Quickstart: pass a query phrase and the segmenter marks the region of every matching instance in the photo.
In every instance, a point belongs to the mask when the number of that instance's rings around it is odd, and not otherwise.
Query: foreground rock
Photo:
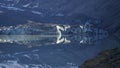
[[[86,61],[82,66],[79,66],[79,68],[120,68],[120,48],[114,48],[116,49],[108,50],[104,51],[99,54],[94,58]]]

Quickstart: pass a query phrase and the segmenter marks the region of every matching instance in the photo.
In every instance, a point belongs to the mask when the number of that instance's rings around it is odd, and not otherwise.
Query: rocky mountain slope
[[[114,48],[116,49],[106,50],[98,54],[95,58],[88,60],[81,66],[78,68],[120,68],[120,59],[119,61],[120,57],[119,58],[120,54],[120,48]]]

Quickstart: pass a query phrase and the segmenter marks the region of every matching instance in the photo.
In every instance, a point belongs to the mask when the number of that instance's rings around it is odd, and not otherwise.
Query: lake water
[[[65,25],[57,25],[51,24],[53,25],[47,25],[47,26],[42,23],[43,25],[36,23],[32,23],[32,25],[28,23],[29,24],[21,25],[21,27],[18,23],[19,26],[8,26],[3,28],[3,25],[1,28],[0,43],[0,68],[76,68],[86,60],[94,57],[100,52],[107,49],[111,49],[113,48],[120,47],[119,44],[119,40],[117,37],[113,36],[109,36],[109,34],[105,33],[108,31],[105,31],[96,27],[92,28],[91,26],[89,31],[89,29],[87,29],[90,26],[85,27],[84,26],[86,25],[80,26],[77,28],[78,26],[73,27],[73,25],[69,25],[72,26],[65,31]],[[78,31],[77,30],[82,32],[75,32],[73,31]],[[60,27],[58,30],[56,26]],[[22,27],[24,26],[30,26],[28,27]],[[83,27],[85,28],[82,30],[80,29],[83,28]],[[86,30],[86,32],[84,32],[85,30]],[[63,31],[62,29],[63,27]],[[67,26],[68,28],[68,25]],[[41,27],[38,27],[39,26]],[[91,30],[93,31],[90,31]],[[97,31],[98,30],[100,31]]]

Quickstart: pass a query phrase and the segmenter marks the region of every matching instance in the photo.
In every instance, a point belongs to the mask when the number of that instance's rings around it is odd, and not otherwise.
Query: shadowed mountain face
[[[17,65],[16,67],[24,68],[31,67],[50,68],[66,68],[75,67],[81,64],[86,60],[93,57],[94,56],[101,51],[108,49],[119,47],[120,47],[120,1],[118,0],[0,0],[0,25],[1,27],[6,26],[6,27],[13,26],[20,24],[22,25],[26,23],[30,20],[36,22],[42,23],[63,24],[76,25],[88,23],[88,22],[98,28],[108,31],[110,35],[109,36],[108,38],[99,41],[96,44],[87,46],[87,45],[69,44],[58,44],[58,46],[54,45],[50,46],[45,46],[39,47],[39,46],[31,48],[27,48],[26,46],[20,46],[21,44],[12,43],[8,43],[0,44],[0,66],[4,68],[4,67],[9,68],[9,66],[13,66],[10,68],[15,68],[15,65]],[[12,38],[9,36],[2,36],[2,38],[8,39]],[[25,43],[24,40],[26,40],[21,38],[22,41],[16,43]],[[11,34],[11,31],[7,33]],[[29,44],[36,45],[32,43],[31,43]],[[12,35],[13,40],[15,40]],[[29,39],[33,40],[34,43],[34,39]],[[42,43],[37,43],[40,44]]]

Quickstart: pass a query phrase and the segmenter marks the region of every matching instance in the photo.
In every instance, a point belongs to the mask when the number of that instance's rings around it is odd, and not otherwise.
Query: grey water
[[[1,68],[18,68],[16,67],[23,68],[65,68],[76,68],[86,60],[91,58],[98,54],[101,51],[112,48],[119,47],[119,42],[117,37],[109,37],[109,33],[105,30],[98,28],[87,22],[87,23],[78,26],[74,25],[65,25],[53,24],[35,23],[28,23],[23,25],[9,26],[4,26],[0,27],[0,50],[0,64]]]

